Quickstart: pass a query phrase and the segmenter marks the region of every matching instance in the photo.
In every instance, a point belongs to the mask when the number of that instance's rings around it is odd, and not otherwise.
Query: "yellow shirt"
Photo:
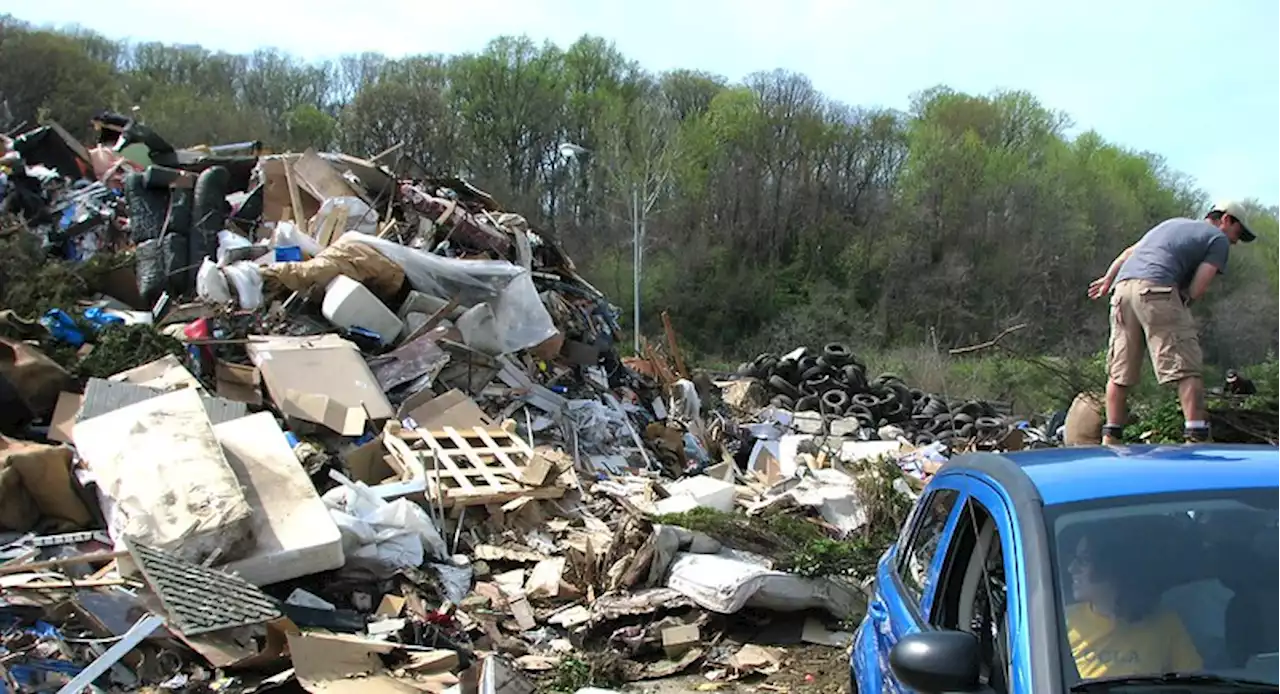
[[[1080,677],[1085,680],[1105,677],[1160,674],[1175,671],[1197,671],[1203,668],[1203,663],[1182,623],[1175,613],[1168,611],[1158,612],[1138,622],[1127,622],[1098,614],[1089,604],[1077,603],[1066,608],[1069,643]]]

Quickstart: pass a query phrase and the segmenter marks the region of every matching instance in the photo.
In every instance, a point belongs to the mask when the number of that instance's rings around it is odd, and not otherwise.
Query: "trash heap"
[[[1013,430],[996,407],[926,397],[890,375],[868,381],[866,367],[840,345],[755,360],[740,379],[718,382],[686,368],[674,337],[625,360],[617,355],[617,309],[581,276],[553,239],[460,178],[400,180],[374,159],[315,152],[267,154],[255,143],[176,150],[140,122],[102,113],[99,144],[88,150],[54,123],[5,141],[3,242],[40,248],[41,262],[77,282],[31,281],[33,270],[0,269],[0,297],[23,281],[49,308],[0,317],[0,680],[5,691],[163,690],[251,692],[292,685],[307,691],[565,691],[694,673],[711,680],[791,676],[809,645],[840,659],[875,566],[925,480],[961,442],[1009,446]]]

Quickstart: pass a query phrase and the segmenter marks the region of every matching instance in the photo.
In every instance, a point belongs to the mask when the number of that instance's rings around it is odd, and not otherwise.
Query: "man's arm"
[[[1096,299],[1108,293],[1123,264],[1132,254],[1135,246],[1131,245],[1122,251],[1111,264],[1104,276],[1095,280],[1090,284],[1089,291],[1090,298]]]
[[[1206,292],[1211,282],[1220,271],[1219,267],[1209,262],[1202,262],[1198,267],[1189,286],[1188,297],[1191,301],[1198,301]]]

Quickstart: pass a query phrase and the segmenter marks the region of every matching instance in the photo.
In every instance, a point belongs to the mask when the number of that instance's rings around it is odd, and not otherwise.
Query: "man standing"
[[[1244,207],[1233,201],[1216,204],[1203,221],[1177,217],[1160,223],[1115,259],[1104,276],[1089,284],[1089,296],[1095,300],[1111,292],[1106,423],[1103,428],[1103,444],[1119,445],[1127,415],[1127,389],[1137,384],[1141,373],[1142,347],[1145,341],[1159,384],[1176,383],[1184,421],[1184,436],[1188,442],[1208,441],[1209,429],[1203,402],[1202,353],[1189,305],[1203,296],[1215,276],[1225,272],[1230,246],[1240,241],[1251,242],[1256,237],[1249,229]]]

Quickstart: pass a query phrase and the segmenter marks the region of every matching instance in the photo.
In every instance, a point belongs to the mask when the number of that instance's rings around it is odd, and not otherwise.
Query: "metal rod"
[[[640,292],[641,234],[640,213],[638,195],[638,190],[633,184],[632,191],[633,259],[633,352],[635,356],[640,357]]]

